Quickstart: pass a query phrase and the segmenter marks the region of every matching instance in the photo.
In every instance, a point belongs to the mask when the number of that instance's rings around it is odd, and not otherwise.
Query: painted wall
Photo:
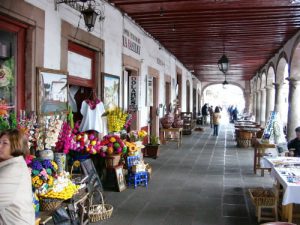
[[[98,20],[95,27],[91,33],[97,37],[103,39],[105,43],[104,52],[104,65],[103,72],[119,76],[122,80],[122,54],[130,56],[142,62],[140,74],[141,78],[140,88],[141,86],[139,107],[141,117],[140,120],[140,126],[146,126],[148,118],[148,109],[145,105],[145,100],[146,94],[145,89],[145,79],[148,72],[148,65],[159,71],[159,104],[165,104],[165,95],[164,88],[165,80],[164,78],[165,74],[170,75],[175,82],[171,82],[171,101],[175,100],[176,66],[182,68],[182,111],[186,111],[186,80],[188,79],[191,85],[190,92],[190,105],[192,111],[193,105],[192,93],[193,82],[191,73],[170,53],[147,33],[128,17],[122,15],[122,13],[107,2],[103,3],[105,7],[105,20],[101,24]],[[79,19],[80,13],[64,4],[59,4],[56,11],[54,0],[24,0],[27,2],[45,11],[45,38],[44,67],[55,69],[60,69],[61,53],[61,21],[63,20],[71,24],[75,27],[79,26],[78,29],[86,30],[83,19]],[[141,54],[139,55],[128,49],[123,47],[122,38],[124,28],[128,30],[141,40]],[[163,65],[158,64],[158,59],[163,62]],[[76,34],[71,38],[76,38]]]

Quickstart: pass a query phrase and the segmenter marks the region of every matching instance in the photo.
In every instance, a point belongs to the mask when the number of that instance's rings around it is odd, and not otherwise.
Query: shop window
[[[96,54],[95,51],[85,47],[72,42],[69,42],[68,51],[68,62],[69,82],[70,84],[82,86],[87,87],[94,88],[96,87],[95,76],[95,58]]]
[[[68,68],[69,76],[68,80],[69,84],[69,102],[73,112],[74,112],[74,119],[75,121],[83,119],[80,111],[82,102],[92,96],[94,92],[92,91],[96,89],[95,68],[96,63],[95,60],[96,56],[96,52],[90,49],[72,42],[69,42],[68,51]]]
[[[24,84],[25,80],[24,69],[24,60],[25,38],[25,31],[26,25],[24,25],[4,17],[0,15],[0,115],[8,114],[6,113],[11,112],[18,112],[22,109],[25,109],[25,97]]]

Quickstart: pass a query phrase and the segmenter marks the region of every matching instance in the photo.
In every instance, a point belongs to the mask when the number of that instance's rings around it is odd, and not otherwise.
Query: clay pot
[[[164,129],[168,129],[171,128],[174,121],[174,117],[170,114],[166,114],[161,120],[161,123]]]

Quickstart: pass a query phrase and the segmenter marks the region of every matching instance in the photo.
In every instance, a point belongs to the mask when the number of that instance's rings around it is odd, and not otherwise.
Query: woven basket
[[[237,146],[242,148],[246,148],[251,146],[252,141],[248,139],[238,139],[237,142]]]
[[[63,200],[59,199],[45,198],[41,198],[39,199],[41,211],[54,211],[56,209],[62,204]]]
[[[252,133],[250,132],[244,131],[240,131],[239,136],[240,139],[249,139],[247,140],[252,139]]]
[[[119,155],[113,155],[111,156],[107,156],[105,159],[106,168],[113,168],[119,165],[120,160],[121,156]]]
[[[103,196],[100,190],[95,190],[91,196],[89,210],[88,215],[91,223],[103,220],[108,219],[111,217],[113,210],[113,206],[109,204],[104,204]],[[102,203],[100,204],[93,204],[93,197],[96,192],[97,192],[100,194]]]
[[[256,188],[254,189],[249,189],[250,196],[252,200],[256,207],[261,206],[274,206],[276,202],[275,195],[273,191],[270,189]]]

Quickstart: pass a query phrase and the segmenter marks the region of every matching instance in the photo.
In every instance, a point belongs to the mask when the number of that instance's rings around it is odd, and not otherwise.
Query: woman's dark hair
[[[295,130],[295,132],[300,132],[300,127],[297,127]]]
[[[215,107],[215,111],[213,112],[218,113],[220,112],[220,111],[219,107]]]
[[[17,129],[10,129],[12,130],[7,130],[0,133],[0,138],[4,136],[5,135],[9,138],[11,151],[11,155],[15,157],[20,156],[25,156],[30,153],[29,152],[28,145],[28,141],[26,137],[23,132]]]

